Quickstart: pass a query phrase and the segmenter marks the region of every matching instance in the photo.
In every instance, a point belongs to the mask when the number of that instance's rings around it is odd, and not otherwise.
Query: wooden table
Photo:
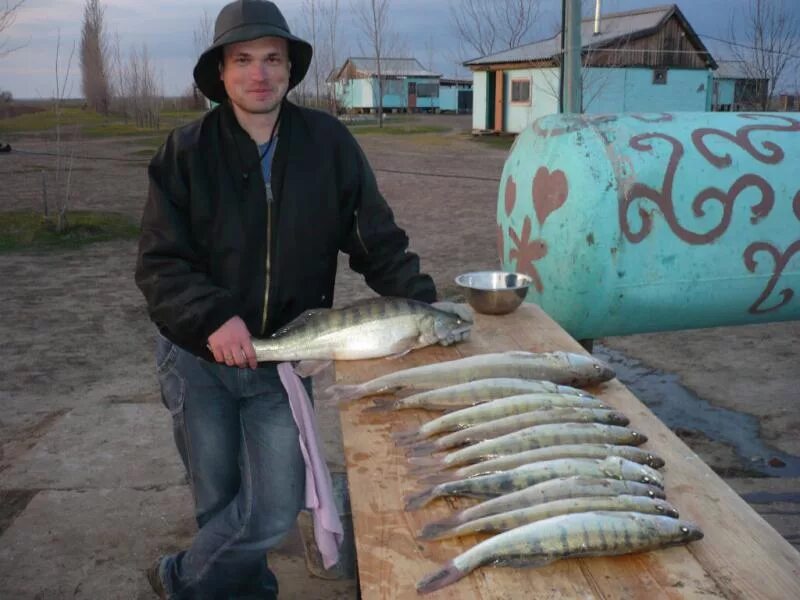
[[[430,594],[431,599],[534,599],[606,598],[655,600],[661,598],[800,599],[800,554],[616,379],[590,390],[630,418],[631,426],[650,437],[645,446],[665,458],[666,497],[681,511],[681,517],[701,525],[706,538],[691,545],[620,557],[563,560],[539,569],[480,568],[457,583]],[[373,400],[364,398],[341,408],[341,418],[362,595],[363,599],[418,599],[415,582],[483,538],[475,536],[430,542],[416,541],[414,536],[425,524],[476,502],[465,499],[437,499],[423,510],[405,512],[403,496],[422,488],[407,472],[407,457],[391,440],[390,432],[415,426],[437,414],[423,411],[365,412]],[[579,344],[537,307],[526,304],[509,316],[477,316],[470,341],[448,348],[432,347],[410,353],[399,360],[343,361],[336,364],[337,383],[359,383],[394,370],[481,353],[519,349],[538,352],[557,350],[584,352]]]

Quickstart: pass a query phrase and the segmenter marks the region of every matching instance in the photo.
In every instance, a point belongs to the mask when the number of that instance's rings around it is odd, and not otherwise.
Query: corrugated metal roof
[[[381,58],[381,72],[383,76],[430,77],[440,77],[440,74],[425,69],[417,59],[413,58]],[[374,58],[362,57],[352,57],[348,59],[354,67],[360,74],[367,75],[377,75],[377,60]]]
[[[714,71],[713,76],[718,79],[748,79],[752,78],[747,73],[745,63],[741,61],[718,61],[718,69]]]
[[[582,20],[581,27],[582,48],[588,49],[606,44],[616,39],[644,33],[656,29],[677,7],[673,5],[664,5],[651,8],[609,14],[601,16],[600,25],[600,33],[594,35],[594,18]],[[554,37],[465,62],[465,65],[483,65],[501,63],[526,62],[552,59],[561,53],[561,33]]]

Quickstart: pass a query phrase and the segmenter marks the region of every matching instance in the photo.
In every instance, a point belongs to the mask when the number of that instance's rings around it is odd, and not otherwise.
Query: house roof
[[[409,77],[430,77],[437,78],[441,75],[424,68],[418,60],[414,58],[381,58],[381,72],[382,76],[394,77],[402,76]],[[342,66],[333,73],[331,78],[335,80],[341,78],[344,71],[349,65],[361,76],[366,77],[373,76],[377,76],[377,59],[368,57],[349,57]]]
[[[757,79],[748,74],[746,66],[743,61],[719,61],[717,70],[713,74],[714,78],[719,79]]]
[[[599,34],[594,35],[594,18],[583,19],[581,23],[582,50],[602,48],[620,41],[636,39],[650,35],[662,27],[665,22],[674,15],[680,20],[699,53],[706,55],[711,67],[715,68],[716,64],[713,58],[676,5],[672,4],[649,8],[601,15]],[[531,62],[556,59],[561,54],[561,32],[556,36],[465,62],[464,66],[476,66],[502,63]]]
[[[473,85],[473,79],[461,78],[440,78],[440,85]]]

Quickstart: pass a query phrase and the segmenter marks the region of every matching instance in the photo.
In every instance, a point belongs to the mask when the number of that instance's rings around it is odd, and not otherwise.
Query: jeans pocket
[[[172,416],[176,418],[182,414],[185,399],[186,389],[185,381],[176,367],[180,350],[177,346],[162,336],[158,334],[156,352],[156,364],[157,374],[161,390],[162,401],[164,405],[170,412]]]

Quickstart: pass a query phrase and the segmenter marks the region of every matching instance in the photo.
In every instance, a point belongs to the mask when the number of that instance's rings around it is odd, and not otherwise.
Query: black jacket
[[[403,296],[433,303],[437,294],[431,277],[420,273],[418,256],[408,250],[408,237],[394,222],[393,213],[378,190],[375,177],[362,151],[345,126],[332,116],[283,102],[271,178],[272,201],[268,206],[257,146],[239,124],[228,104],[220,105],[195,122],[174,130],[149,164],[149,197],[144,210],[135,279],[146,299],[151,318],[169,340],[207,359],[206,338],[233,315],[241,316],[253,336],[266,336],[307,309],[332,306],[338,251],[349,253],[351,268],[364,275],[367,284],[381,295]]]

